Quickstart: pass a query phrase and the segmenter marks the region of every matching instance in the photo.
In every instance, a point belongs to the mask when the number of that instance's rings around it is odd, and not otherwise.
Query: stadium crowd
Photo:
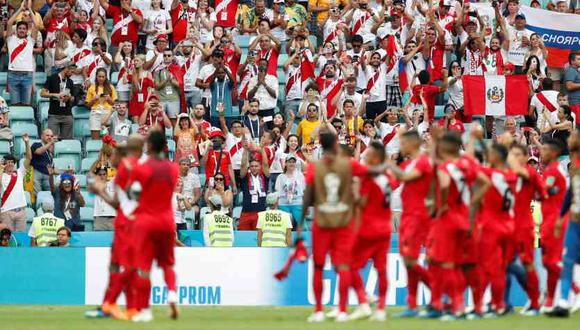
[[[2,0],[1,11],[3,87],[0,109],[0,152],[2,156],[2,207],[0,213],[3,246],[9,244],[10,231],[27,231],[37,244],[39,238],[32,218],[48,213],[61,220],[56,232],[48,235],[60,246],[69,244],[70,231],[113,230],[116,210],[88,189],[94,175],[109,181],[106,188],[113,193],[116,170],[115,151],[117,144],[125,145],[132,134],[145,135],[158,128],[168,137],[166,155],[180,166],[180,178],[173,200],[176,228],[211,230],[203,215],[217,213],[233,217],[236,230],[261,230],[260,212],[276,208],[290,215],[278,244],[285,246],[290,242],[289,230],[302,218],[307,165],[323,157],[318,137],[321,129],[335,132],[344,151],[359,160],[374,142],[382,144],[390,161],[402,164],[410,155],[401,151],[400,135],[416,130],[421,140],[421,150],[429,150],[433,125],[464,134],[464,141],[477,137],[489,142],[506,141],[522,146],[526,162],[542,174],[548,161],[539,154],[543,146],[553,146],[564,169],[570,162],[567,140],[574,130],[580,109],[580,54],[571,53],[565,69],[548,67],[549,53],[541,36],[527,29],[521,5],[565,13],[580,13],[576,1],[512,0],[485,3],[494,10],[494,24],[485,18],[468,2],[449,0],[434,1],[316,0],[152,0],[148,1],[64,0]],[[525,75],[529,84],[529,113],[519,116],[472,116],[464,108],[463,77],[470,75]],[[398,228],[402,207],[400,186],[392,197],[393,227]]]

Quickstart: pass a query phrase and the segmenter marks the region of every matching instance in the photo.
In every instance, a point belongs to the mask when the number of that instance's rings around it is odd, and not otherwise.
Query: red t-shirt
[[[172,201],[174,191],[179,175],[179,170],[178,165],[168,160],[160,160],[149,158],[147,161],[134,167],[131,173],[131,184],[138,182],[142,187],[137,207],[134,214],[137,222],[141,225],[165,229],[175,228]]]
[[[268,61],[268,70],[267,74],[274,75],[272,76],[277,76],[277,69],[278,59],[279,55],[277,50],[273,48],[269,49],[271,50],[260,50],[257,57],[256,58],[256,65],[258,65],[260,60],[264,59]]]
[[[392,192],[398,185],[396,181],[392,176],[387,174],[372,177],[367,175],[361,181],[360,197],[366,201],[361,211],[361,219],[362,223],[358,233],[359,237],[387,237],[391,232],[391,214],[390,203]]]
[[[119,6],[116,6],[109,4],[108,8],[106,12],[108,16],[113,18],[113,30],[111,36],[111,45],[118,46],[120,42],[131,41],[135,46],[138,41],[138,36],[139,24],[134,20],[130,14],[124,14]],[[137,9],[133,9],[136,15],[143,17],[141,11]]]
[[[136,90],[133,94],[132,92],[132,97],[129,104],[129,116],[133,117],[134,116],[140,116],[144,110],[145,102],[148,98],[149,90],[150,88],[154,88],[154,84],[153,80],[148,77],[143,77],[140,81],[141,90]],[[127,81],[132,81],[132,74],[130,74],[126,77]],[[139,93],[143,94],[142,102],[139,102]]]
[[[471,186],[472,186],[476,176],[477,167],[472,165],[475,163],[469,158],[463,157],[457,160],[444,162],[438,166],[438,170],[450,176],[450,183],[447,200],[448,212],[454,216],[453,218],[457,220],[456,225],[467,230],[469,224],[468,220],[469,212],[469,206],[471,202]]]
[[[208,152],[206,164],[205,168],[206,178],[206,186],[209,179],[215,175],[216,171],[217,164],[220,157],[220,153],[210,149]],[[228,151],[221,151],[223,152],[220,164],[219,172],[224,175],[225,181],[225,187],[227,188],[230,184],[231,179],[228,167],[232,164],[230,155]]]
[[[491,186],[487,191],[484,196],[482,207],[482,222],[483,226],[502,233],[509,233],[513,231],[514,227],[514,218],[515,196],[517,176],[510,170],[506,170],[484,167],[479,168],[491,180]]]
[[[434,119],[435,103],[435,99],[440,90],[439,86],[429,85],[415,85],[412,90],[411,102],[417,104],[421,104],[420,91],[423,90],[429,116],[429,120],[431,123]]]
[[[173,41],[177,43],[185,39],[187,35],[188,22],[194,20],[195,16],[195,8],[189,7],[187,11],[183,11],[183,5],[180,3],[175,9],[171,10],[171,16],[173,28],[173,34],[172,32]]]
[[[117,169],[114,181],[115,186],[123,190],[126,190],[130,179],[131,169],[135,167],[138,163],[138,159],[133,157],[126,157],[120,163]],[[116,230],[120,227],[124,226],[127,222],[127,219],[122,210],[120,204],[117,208],[117,213],[114,224]]]
[[[466,132],[465,131],[464,127],[463,122],[457,119],[455,119],[455,123],[452,124],[450,121],[447,128],[449,131],[456,131],[462,133]],[[440,118],[438,122],[439,127],[443,127],[445,123],[445,118]]]
[[[431,81],[442,80],[443,78],[442,69],[443,71],[444,65],[445,45],[437,40],[430,50],[430,58],[428,64],[428,71],[430,75]]]
[[[529,178],[525,179],[521,177],[517,177],[516,188],[515,212],[517,215],[515,218],[517,228],[527,228],[534,227],[534,221],[532,215],[530,206],[532,201],[537,194],[543,198],[545,195],[545,186],[542,178],[533,167],[526,165],[526,170],[529,174]]]
[[[434,175],[434,168],[427,154],[422,154],[414,160],[405,161],[402,165],[402,167],[405,172],[409,172],[415,170],[422,174],[417,180],[405,182],[402,189],[401,196],[402,204],[404,213],[424,216],[428,216],[428,210],[425,204],[425,199],[427,198]]]
[[[542,226],[549,225],[553,225],[558,218],[563,201],[564,200],[567,188],[567,184],[564,169],[558,161],[554,161],[546,167],[543,173],[544,180],[547,191],[547,198],[542,203]]]

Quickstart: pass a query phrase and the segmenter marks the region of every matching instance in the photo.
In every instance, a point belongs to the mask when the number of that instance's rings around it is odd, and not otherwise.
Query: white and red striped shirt
[[[34,58],[33,54],[33,50],[35,46],[35,41],[32,37],[28,36],[25,38],[18,38],[15,34],[8,37],[7,43],[9,58],[9,62],[8,71],[15,71],[34,72],[36,64]]]

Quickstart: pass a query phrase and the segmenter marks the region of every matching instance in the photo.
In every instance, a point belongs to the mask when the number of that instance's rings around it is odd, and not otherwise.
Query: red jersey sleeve
[[[115,18],[118,14],[119,16],[120,9],[118,6],[112,5],[110,3],[106,11],[107,16],[110,17]]]
[[[357,161],[353,159],[350,160],[351,165],[351,169],[353,177],[356,176],[358,177],[365,176],[368,174],[368,168]]]
[[[534,168],[528,165],[529,180],[532,185],[533,186],[535,191],[540,197],[542,199],[546,198],[547,194],[547,192],[545,184],[542,178]]]
[[[418,160],[416,164],[415,169],[421,173],[423,175],[427,175],[432,174],[434,170],[433,167],[430,162],[429,158],[425,156],[421,156]]]
[[[314,182],[315,167],[314,163],[308,163],[305,175],[305,183],[308,185],[312,185]]]

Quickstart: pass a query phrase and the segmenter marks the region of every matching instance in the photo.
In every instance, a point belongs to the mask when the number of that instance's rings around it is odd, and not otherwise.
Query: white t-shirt
[[[338,106],[337,104],[338,113],[339,115],[344,113],[343,109],[343,105],[344,101],[348,99],[353,101],[354,103],[354,108],[356,112],[358,112],[360,108],[360,106],[362,102],[362,94],[355,92],[354,95],[349,95],[345,90],[344,92],[340,94],[339,101]]]
[[[89,79],[91,83],[95,82],[96,73],[97,69],[101,68],[105,68],[107,72],[108,77],[110,73],[110,65],[106,64],[100,55],[96,55],[95,53],[91,53],[83,58],[76,66],[83,67],[87,67],[89,70],[92,66],[92,62],[96,64],[90,72]],[[112,61],[111,54],[105,53],[105,55],[108,59]]]
[[[459,78],[452,86],[451,83],[448,87],[449,99],[448,104],[452,104],[457,108],[455,109],[459,109],[464,106],[463,90],[463,86],[461,78]]]
[[[17,169],[16,173],[17,177],[16,182],[10,194],[7,198],[5,202],[1,207],[0,211],[3,212],[26,207],[27,203],[24,191],[24,177],[26,173],[26,170],[24,166],[22,166]],[[2,197],[6,191],[11,180],[11,175],[4,173],[2,175]]]
[[[543,114],[545,106],[540,101],[538,98],[538,92],[531,97],[530,106],[534,106],[537,113],[537,126],[540,130],[546,126],[547,122],[545,119]],[[558,91],[549,90],[547,91],[543,91],[541,92],[550,103],[558,110],[558,107],[557,97],[559,93]],[[558,116],[558,111],[549,112],[551,110],[546,109],[550,116],[552,123],[555,123],[559,121]]]
[[[205,65],[200,69],[199,74],[197,78],[198,79],[205,83],[208,78],[214,73],[216,69],[214,65],[210,63],[210,64]],[[211,90],[208,88],[203,90],[202,97],[204,97],[208,99],[208,101],[211,97]]]
[[[116,87],[117,92],[126,92],[130,91],[131,86],[131,82],[127,78],[130,73],[130,66],[132,62],[133,61],[129,58],[124,58],[119,66],[119,72],[118,79]],[[122,76],[121,75],[121,69],[124,68],[124,72]],[[122,78],[125,77],[125,79]]]
[[[295,68],[292,64],[288,67],[288,71],[286,75],[286,86],[288,86],[288,83],[293,76],[294,76],[293,80],[293,84],[287,92],[286,96],[286,100],[298,100],[302,99],[302,93],[301,73],[300,66]]]
[[[389,123],[379,122],[379,127],[382,141],[387,135],[391,135],[394,131],[393,137],[390,140],[385,146],[385,149],[389,157],[394,154],[398,153],[400,148],[399,143],[398,134],[395,132],[400,128],[405,126],[401,124],[390,125]]]
[[[101,197],[97,195],[94,200],[94,208],[93,217],[112,217],[116,216],[116,210],[102,199]],[[109,195],[114,195],[114,184],[113,180],[109,180],[106,185],[106,190]]]
[[[265,84],[271,88],[275,90],[275,97],[271,96],[263,85],[259,86],[253,98],[260,100],[259,106],[259,110],[274,109],[276,106],[278,94],[278,78],[272,75],[267,74],[265,77]],[[248,94],[257,84],[258,80],[258,76],[254,76],[256,77],[251,78],[248,85]]]
[[[369,95],[367,102],[377,102],[386,100],[386,84],[387,66],[383,61],[378,68],[376,68],[370,65],[366,65],[366,69],[367,85],[370,80],[374,81],[372,88],[368,91]]]
[[[230,153],[230,157],[232,164],[233,170],[239,170],[241,167],[241,163],[243,151],[243,147],[239,143],[242,139],[242,135],[238,138],[233,135],[233,134],[229,132],[226,136],[226,148]]]
[[[144,12],[144,18],[147,22],[146,30],[153,30],[160,31],[167,30],[167,23],[172,20],[168,11],[163,9],[155,10],[150,9]],[[155,47],[153,43],[156,37],[155,35],[147,35],[146,49],[151,50]]]
[[[361,69],[358,70],[357,79],[357,84],[356,86],[358,90],[362,90],[366,88],[366,83],[367,81],[365,71]],[[352,48],[346,52],[348,56],[350,56],[353,60],[353,62],[358,61],[358,59],[364,56],[365,52],[361,50],[359,53],[355,53]]]
[[[201,55],[192,55],[188,63],[188,59],[184,56],[178,56],[177,60],[180,65],[184,67],[185,72],[184,77],[184,91],[188,92],[200,90],[195,85],[196,80],[199,74],[201,65]]]
[[[8,37],[7,44],[9,57],[9,62],[8,71],[17,71],[34,72],[36,65],[33,55],[33,51],[35,44],[35,40],[29,36],[25,38],[18,38],[15,34]],[[15,56],[14,60],[10,60],[14,56]]]
[[[461,65],[463,69],[463,74],[468,75],[484,75],[483,60],[483,55],[480,50],[472,51],[467,47],[465,50],[465,55],[461,59]]]
[[[163,63],[163,55],[162,53],[157,56],[158,54],[156,50],[152,49],[147,51],[146,56],[146,62],[148,62],[155,57],[156,57],[155,61],[151,68],[148,70],[152,73],[154,73]]]
[[[75,63],[81,63],[82,59],[90,54],[91,52],[90,48],[83,44],[82,48],[78,48],[74,45],[68,49],[68,58]],[[73,84],[81,84],[84,82],[84,78],[82,74],[74,74],[70,77],[73,82]]]
[[[183,194],[174,193],[172,197],[172,204],[173,208],[174,218],[176,224],[186,223],[184,211],[180,211],[178,205],[179,204],[178,199],[183,198]]]
[[[529,52],[529,46],[522,46],[522,37],[525,36],[529,39],[533,32],[527,29],[522,30],[518,30],[508,25],[508,33],[510,44],[509,43],[508,61],[512,63],[517,66],[524,66],[524,59],[525,55]]]
[[[305,180],[304,175],[299,171],[297,169],[291,177],[284,173],[279,175],[276,181],[275,186],[275,190],[279,195],[279,205],[288,205],[301,204],[305,188]]]
[[[418,73],[426,69],[426,62],[421,53],[417,53],[406,65],[405,70],[407,76],[407,80],[409,88],[410,88],[414,76],[416,72]],[[418,78],[417,79],[416,83],[418,84],[419,83]],[[401,90],[401,92],[406,92],[402,90]]]

